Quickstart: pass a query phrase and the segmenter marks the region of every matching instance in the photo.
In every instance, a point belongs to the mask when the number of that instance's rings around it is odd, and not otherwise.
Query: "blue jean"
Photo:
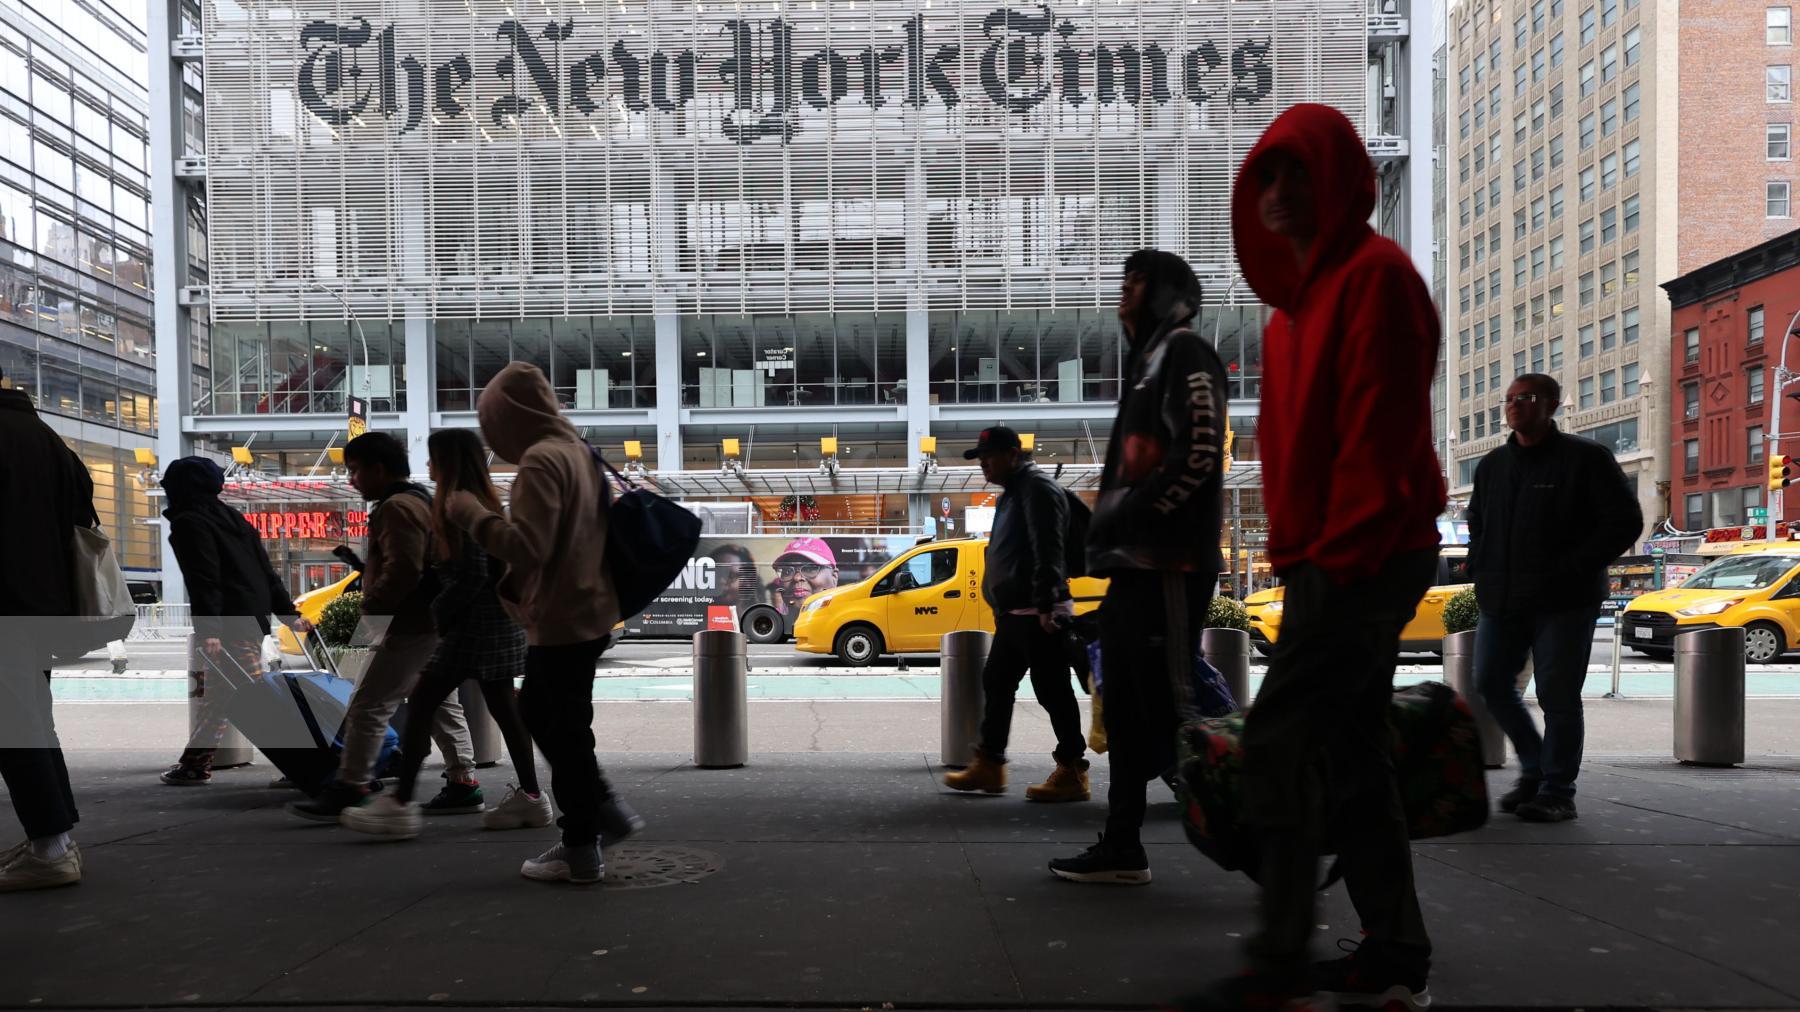
[[[1520,761],[1522,779],[1540,781],[1540,792],[1573,798],[1584,746],[1584,721],[1581,695],[1587,672],[1599,610],[1597,605],[1542,615],[1498,615],[1482,611],[1476,631],[1475,684],[1490,713],[1512,743]],[[1530,654],[1537,699],[1545,717],[1542,735],[1525,705],[1516,680]]]

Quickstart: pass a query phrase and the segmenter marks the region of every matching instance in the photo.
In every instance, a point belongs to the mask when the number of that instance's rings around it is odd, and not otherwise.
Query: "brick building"
[[[1746,250],[1709,263],[1664,284],[1673,311],[1669,354],[1672,365],[1670,433],[1671,511],[1674,524],[1689,531],[1745,524],[1751,510],[1765,505],[1771,405],[1781,389],[1776,377],[1784,343],[1784,332],[1800,309],[1800,230],[1794,230]],[[1795,387],[1783,407],[1783,430],[1800,433],[1800,387]],[[1774,451],[1800,457],[1800,437],[1789,437],[1778,444]],[[1800,494],[1789,494],[1783,518],[1800,518]],[[1790,367],[1800,368],[1800,354],[1789,360]]]
[[[1683,0],[1679,10],[1680,76],[1679,230],[1676,270],[1684,274],[1729,256],[1760,240],[1774,239],[1794,227],[1792,204],[1800,177],[1794,158],[1794,6],[1787,3],[1748,3],[1744,0]]]

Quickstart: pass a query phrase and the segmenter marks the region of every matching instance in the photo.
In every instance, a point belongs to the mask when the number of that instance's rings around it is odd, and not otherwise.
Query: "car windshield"
[[[1770,587],[1795,567],[1797,560],[1790,556],[1755,555],[1722,559],[1703,568],[1682,585],[1683,589],[1716,590],[1755,590]]]

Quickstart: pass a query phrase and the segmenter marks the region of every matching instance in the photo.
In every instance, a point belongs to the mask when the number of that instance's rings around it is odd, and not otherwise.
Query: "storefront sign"
[[[295,510],[291,511],[247,511],[244,516],[265,540],[322,540],[343,541],[367,537],[368,512],[360,510]]]

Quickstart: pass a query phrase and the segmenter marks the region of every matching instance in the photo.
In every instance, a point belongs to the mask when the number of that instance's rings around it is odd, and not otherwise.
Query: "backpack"
[[[1087,575],[1086,546],[1092,514],[1090,509],[1072,490],[1061,488],[1068,505],[1068,524],[1064,534],[1065,576],[1071,579]]]
[[[608,471],[621,484],[621,494],[608,505],[608,525],[605,555],[622,620],[637,616],[673,583],[687,565],[697,547],[703,525],[699,516],[670,500],[638,486],[607,462],[596,447],[588,446],[597,467],[602,486],[606,488]]]

